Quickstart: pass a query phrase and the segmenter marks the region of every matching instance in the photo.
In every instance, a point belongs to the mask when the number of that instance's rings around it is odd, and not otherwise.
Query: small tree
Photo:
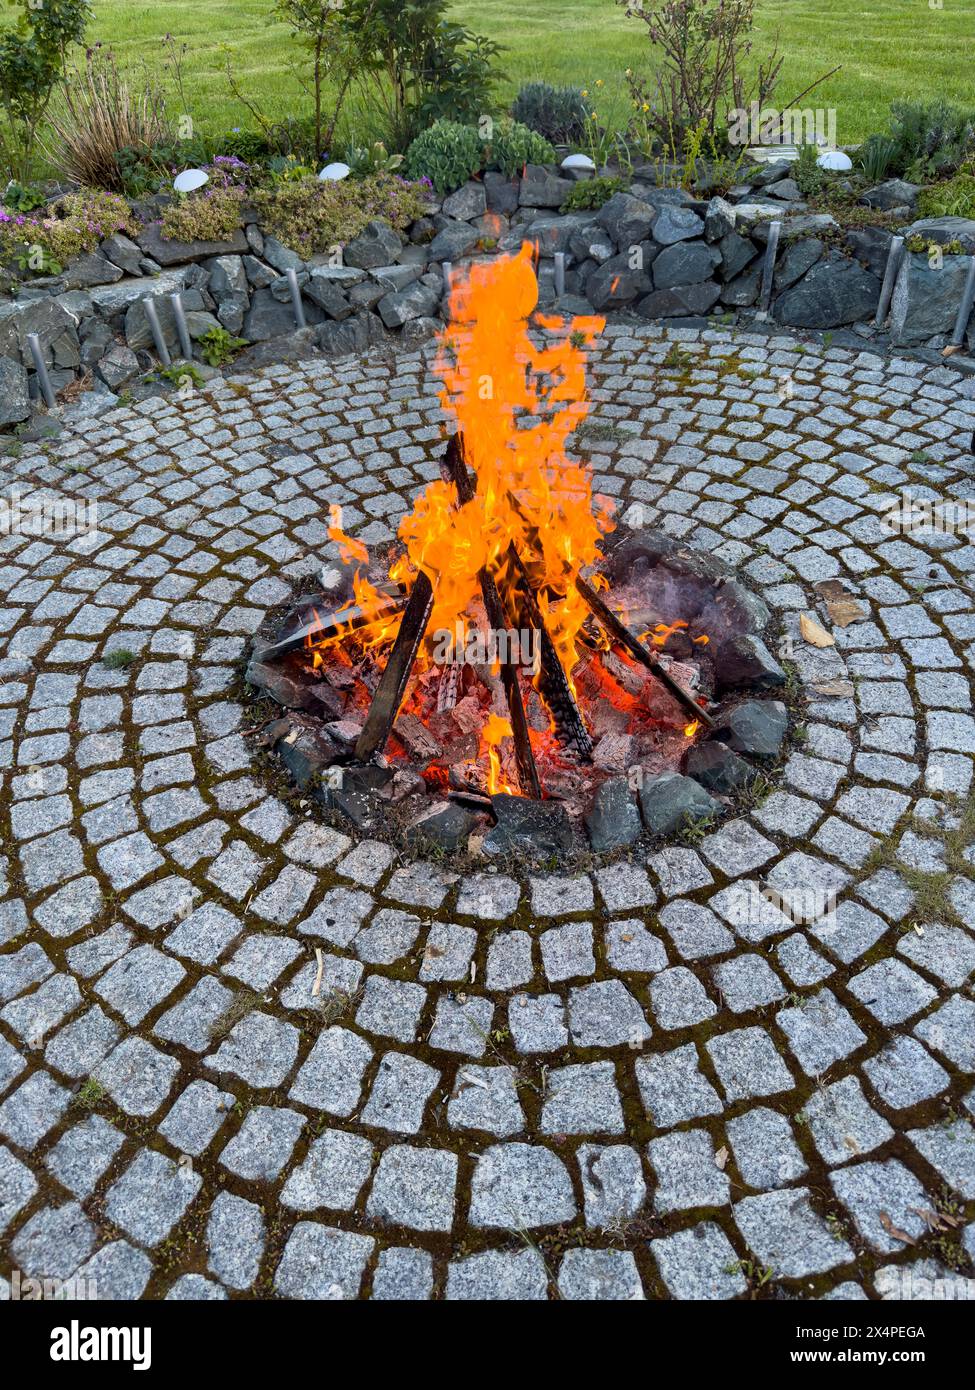
[[[644,24],[658,67],[649,82],[633,73],[627,73],[632,101],[647,117],[645,124],[654,130],[663,145],[679,155],[692,136],[713,149],[720,147],[726,136],[725,118],[728,107],[747,108],[754,99],[761,109],[774,89],[782,63],[775,45],[748,81],[744,69],[752,67],[753,0],[615,0],[631,16]]]
[[[314,104],[314,120],[316,155],[320,157],[330,145],[351,76],[351,69],[355,56],[345,21],[343,0],[276,0],[273,15],[288,25],[292,32],[310,52],[312,61],[311,88]],[[324,129],[323,108],[324,90],[328,79],[339,72],[343,74],[328,126]]]
[[[55,90],[63,76],[69,49],[82,42],[91,13],[87,0],[19,0],[20,15],[14,25],[5,29],[0,37],[0,108],[3,114],[3,123],[0,129],[0,150],[9,176],[25,183],[31,177],[38,134]]]

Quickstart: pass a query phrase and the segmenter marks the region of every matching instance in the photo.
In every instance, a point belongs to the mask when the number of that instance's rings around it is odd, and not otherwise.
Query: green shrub
[[[30,212],[45,205],[47,200],[42,190],[36,185],[23,185],[12,180],[0,197],[0,203],[9,211],[20,213]]]
[[[618,192],[625,191],[629,185],[627,180],[621,177],[602,176],[578,181],[573,186],[562,205],[561,211],[566,212],[582,210],[598,210]]]
[[[861,151],[861,163],[864,156],[872,160],[879,158],[878,148],[889,156],[885,173],[905,177],[914,182],[922,183],[953,174],[975,151],[975,108],[962,108],[940,98],[929,102],[899,101],[892,103],[889,133],[885,136],[870,136]]]
[[[791,174],[803,197],[809,197],[821,192],[828,180],[827,174],[818,164],[819,150],[817,146],[812,144],[804,144],[800,149],[798,158],[792,165]]]
[[[967,165],[952,178],[921,190],[917,199],[917,212],[920,217],[958,216],[968,218],[975,218],[975,167]]]
[[[532,82],[522,85],[511,109],[513,118],[541,135],[554,144],[574,144],[582,139],[585,128],[586,110],[579,87],[556,87],[544,82]]]
[[[149,146],[124,146],[115,151],[114,160],[118,170],[118,183],[127,198],[134,199],[144,198],[161,190],[170,191],[173,177],[180,170],[187,167],[205,167],[213,157],[213,151],[209,143],[200,136],[189,140],[172,140],[155,143]]]
[[[878,183],[887,177],[898,150],[897,142],[889,136],[874,133],[860,146],[856,159],[865,177],[873,183]]]
[[[394,175],[381,173],[358,180],[321,181],[314,177],[255,189],[253,200],[265,229],[304,257],[328,252],[358,235],[370,221],[381,218],[400,230],[422,215],[429,190],[428,184],[408,182]]]
[[[411,179],[427,179],[441,196],[458,188],[482,170],[484,155],[482,138],[474,127],[440,119],[419,135],[408,148],[406,159],[406,171]]]
[[[197,240],[217,242],[230,240],[241,225],[244,207],[249,199],[250,167],[235,156],[217,156],[206,169],[211,181],[202,188],[188,195],[180,196],[165,209],[162,219],[162,235],[169,240],[188,242]]]
[[[487,167],[498,169],[509,176],[519,173],[527,163],[542,164],[554,161],[555,152],[548,140],[534,130],[509,118],[505,118],[495,123],[492,137],[487,150]]]
[[[68,54],[72,47],[82,42],[92,12],[86,0],[45,0],[42,4],[29,0],[11,0],[22,13],[15,21],[0,28],[0,165],[22,181],[29,179],[33,166],[39,132],[57,87],[63,77]]]
[[[29,268],[50,270],[52,262],[62,266],[75,256],[96,249],[102,239],[117,232],[137,234],[138,228],[126,200],[117,195],[100,190],[84,189],[79,192],[58,198],[37,215],[11,214],[0,208],[0,259],[9,260],[23,257],[25,248],[39,248],[41,264]]]

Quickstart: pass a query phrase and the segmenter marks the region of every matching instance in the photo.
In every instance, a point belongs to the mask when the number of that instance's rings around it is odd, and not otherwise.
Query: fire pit
[[[567,457],[567,442],[586,414],[585,351],[604,326],[601,319],[533,317],[542,345],[528,331],[538,292],[529,248],[518,255],[476,265],[455,286],[435,368],[444,383],[443,405],[456,424],[441,460],[441,478],[429,484],[399,528],[400,549],[375,557],[342,530],[340,508],[331,508],[329,533],[340,558],[323,572],[321,591],[293,604],[272,635],[256,639],[246,678],[288,710],[259,734],[324,808],[370,834],[394,828],[411,843],[545,858],[585,847],[604,852],[712,818],[757,776],[754,761],[777,758],[788,728],[785,706],[767,695],[786,679],[764,640],[771,614],[725,565],[652,531],[615,527],[609,500],[593,494],[589,469]]]

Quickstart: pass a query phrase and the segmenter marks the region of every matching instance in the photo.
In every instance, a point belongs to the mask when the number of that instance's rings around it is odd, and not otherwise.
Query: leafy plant
[[[917,211],[920,217],[955,216],[967,218],[975,217],[975,163],[969,162],[952,178],[922,189],[917,197]]]
[[[975,109],[964,109],[940,98],[927,103],[900,101],[892,103],[890,135],[896,146],[891,162],[891,169],[918,183],[946,176],[958,169],[975,150]]]
[[[328,252],[358,235],[371,220],[382,218],[400,230],[422,215],[429,185],[408,182],[395,175],[381,173],[358,180],[321,181],[314,177],[255,189],[252,196],[265,229],[305,257]]]
[[[500,50],[497,44],[447,20],[448,0],[344,0],[343,17],[358,60],[352,79],[361,88],[362,104],[381,109],[386,144],[394,150],[405,150],[421,130],[432,120],[474,121],[491,111],[491,89],[495,80],[494,61]]]
[[[898,144],[890,135],[872,134],[861,146],[856,156],[857,161],[865,176],[873,183],[877,183],[886,178],[897,154]]]
[[[131,665],[136,659],[136,654],[127,648],[115,648],[104,655],[103,663],[109,670],[122,670]]]
[[[138,229],[127,202],[116,194],[94,189],[82,189],[79,193],[66,195],[55,200],[43,209],[43,215],[9,214],[0,207],[0,259],[21,258],[25,249],[38,248],[43,255],[44,264],[65,263],[82,252],[94,250],[102,239],[119,231],[135,234]]]
[[[543,81],[522,84],[510,111],[515,120],[538,132],[553,144],[573,144],[581,140],[584,128],[585,108],[580,87],[556,87]]]
[[[166,116],[164,96],[148,75],[136,93],[120,73],[114,53],[98,44],[86,51],[84,66],[72,73],[63,86],[61,102],[51,115],[52,134],[46,150],[53,165],[69,179],[86,185],[121,191],[125,188],[116,153],[123,149],[146,150],[174,138]]]
[[[349,166],[354,177],[359,178],[372,174],[383,172],[392,173],[404,163],[404,156],[400,154],[390,154],[381,140],[377,140],[368,145],[359,146],[351,145],[346,148],[344,159]]]
[[[231,335],[224,327],[213,327],[200,337],[199,342],[203,359],[209,366],[217,368],[232,360],[242,348],[247,345],[247,340]]]
[[[541,164],[555,160],[555,152],[548,140],[537,132],[510,118],[503,118],[495,123],[487,151],[487,167],[496,168],[509,176],[519,173],[527,163]]]
[[[683,151],[688,133],[701,127],[709,148],[717,149],[724,132],[726,108],[750,109],[752,101],[764,108],[774,89],[783,62],[775,46],[757,65],[751,57],[754,0],[645,0],[637,6],[630,0],[616,0],[630,16],[644,24],[652,52],[652,77],[644,77],[629,69],[626,78],[633,107],[647,116],[647,124],[664,150]],[[754,74],[749,82],[746,71]]]
[[[42,190],[36,185],[24,185],[12,180],[0,197],[0,203],[9,210],[18,213],[26,213],[45,205],[47,200]]]
[[[420,134],[411,144],[407,152],[405,168],[410,178],[417,179],[426,178],[441,196],[458,188],[482,169],[484,158],[483,141],[475,128],[442,119]]]
[[[14,25],[5,28],[0,36],[0,109],[3,119],[0,129],[0,159],[15,177],[24,182],[28,181],[33,167],[39,130],[64,72],[68,55],[73,46],[82,42],[91,13],[87,0],[44,0],[40,6],[28,0],[17,0],[21,15]]]
[[[15,263],[22,271],[29,272],[39,275],[59,275],[63,269],[63,265],[39,244],[25,245],[15,256]]]
[[[613,196],[618,192],[625,191],[628,186],[628,181],[622,177],[602,176],[576,182],[569,192],[561,207],[562,212],[582,210],[598,210]]]
[[[200,136],[190,140],[180,141],[173,139],[149,146],[124,146],[114,152],[114,161],[118,171],[118,183],[113,182],[128,198],[139,199],[156,192],[163,186],[168,191],[174,174],[183,168],[190,166],[205,167],[214,156],[209,143]]]
[[[826,173],[818,164],[819,151],[817,145],[807,144],[800,147],[799,156],[793,163],[791,173],[796,184],[804,197],[814,196],[821,191],[828,180]]]

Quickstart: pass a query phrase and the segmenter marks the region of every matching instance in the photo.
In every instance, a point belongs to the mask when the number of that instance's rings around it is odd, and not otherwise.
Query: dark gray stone
[[[724,744],[716,741],[698,745],[691,749],[686,760],[685,769],[688,776],[692,777],[708,790],[724,796],[748,785],[756,775],[750,765]]]
[[[596,221],[610,236],[621,252],[626,253],[630,247],[636,246],[648,239],[657,215],[657,210],[647,202],[620,191],[612,196],[596,215]]]
[[[709,279],[721,260],[720,251],[701,242],[677,243],[665,248],[654,260],[652,270],[654,287],[659,290],[681,286],[694,285]]]
[[[719,279],[725,282],[732,280],[752,262],[758,253],[758,249],[752,241],[731,230],[721,238],[717,245],[721,258],[718,274]]]
[[[652,834],[671,835],[688,824],[715,815],[722,808],[697,781],[677,773],[666,773],[643,782],[640,791],[640,804],[644,822]]]
[[[625,776],[609,779],[600,786],[584,819],[592,847],[597,852],[632,845],[639,836],[642,828],[635,799]]]
[[[903,258],[895,286],[891,304],[890,327],[892,341],[898,345],[922,342],[931,337],[951,330],[957,314],[970,261],[968,256],[945,255],[940,268],[931,265],[927,256],[921,253],[909,254]]]
[[[716,686],[719,693],[737,686],[746,685],[754,689],[769,689],[785,685],[785,673],[763,641],[755,635],[747,633],[721,644],[715,654],[715,672]]]
[[[403,245],[398,233],[386,222],[379,220],[374,220],[365,227],[362,232],[344,247],[343,258],[346,266],[367,270],[377,267],[392,264],[397,258]]]
[[[0,426],[17,423],[28,418],[30,414],[30,404],[27,373],[23,366],[12,358],[3,355],[0,359]]]
[[[759,701],[754,700],[743,703],[721,717],[714,735],[734,751],[763,758],[775,758],[781,750],[788,726],[788,714],[785,706],[779,701]]]
[[[459,259],[472,250],[478,239],[477,231],[466,222],[456,221],[447,223],[437,234],[428,247],[430,261],[451,261]]]
[[[659,210],[653,226],[653,239],[661,245],[668,245],[701,236],[704,231],[704,220],[689,208],[664,204]]]
[[[647,261],[642,269],[632,269],[627,255],[617,255],[607,260],[590,274],[586,283],[586,298],[593,307],[600,311],[625,306],[653,289]]]
[[[528,164],[525,168],[521,179],[519,199],[521,207],[544,208],[557,208],[562,205],[573,185],[573,180],[555,177],[544,166]]]
[[[858,200],[860,204],[885,211],[903,207],[913,207],[921,186],[898,178],[893,178],[885,181],[864,193]]]
[[[806,238],[787,244],[779,259],[775,269],[773,285],[774,293],[780,294],[799,281],[821,258],[825,249],[823,242],[816,238]]]
[[[97,371],[102,380],[112,389],[116,389],[139,374],[140,366],[135,354],[127,345],[115,343],[98,363]]]
[[[544,802],[507,794],[498,794],[492,797],[492,805],[498,822],[485,839],[483,849],[488,855],[508,852],[525,853],[542,860],[570,848],[574,841],[571,824],[563,804],[552,801]]]
[[[846,258],[837,252],[828,251],[812,268],[801,281],[774,300],[772,313],[776,322],[792,326],[819,329],[829,329],[872,317],[876,310],[880,291],[880,280],[857,262]]]
[[[113,284],[122,278],[124,271],[99,253],[84,253],[72,259],[59,278],[67,291],[86,287]]]
[[[658,290],[646,296],[636,307],[636,312],[647,318],[665,318],[695,316],[707,313],[718,299],[721,291],[719,285],[710,279],[699,283]]]
[[[137,238],[138,244],[144,253],[161,266],[166,267],[216,256],[245,253],[249,248],[243,229],[238,229],[229,240],[214,242],[197,241],[185,242],[167,239],[162,235],[161,224],[157,221],[146,226]]]
[[[416,282],[402,290],[388,294],[377,304],[377,310],[385,326],[390,329],[400,328],[406,323],[417,318],[430,316],[435,312],[440,300],[440,292],[420,282]]]
[[[858,260],[877,277],[882,279],[886,266],[893,233],[886,228],[866,227],[851,229],[846,233],[845,242]]]

